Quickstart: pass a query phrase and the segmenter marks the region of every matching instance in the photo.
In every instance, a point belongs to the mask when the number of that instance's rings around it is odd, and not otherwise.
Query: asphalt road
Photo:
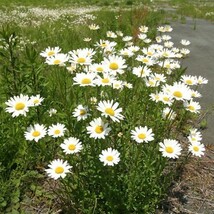
[[[177,46],[181,39],[186,39],[191,41],[191,45],[186,47],[191,50],[189,57],[183,61],[182,65],[187,68],[187,74],[200,76],[200,75],[208,79],[208,84],[201,87],[197,90],[202,94],[202,98],[198,100],[201,104],[202,110],[209,110],[210,113],[206,116],[207,120],[207,128],[203,132],[203,143],[208,144],[214,144],[214,23],[204,20],[190,18],[186,18],[186,22],[187,23],[183,24],[179,22],[170,23],[174,30],[169,34],[172,36],[172,40]]]

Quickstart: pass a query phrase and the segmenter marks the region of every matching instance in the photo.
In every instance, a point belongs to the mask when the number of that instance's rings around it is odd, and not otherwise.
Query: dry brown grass
[[[193,158],[187,163],[180,176],[178,181],[176,181],[171,190],[169,196],[164,204],[163,209],[160,213],[165,214],[210,214],[214,213],[214,146],[207,146],[206,155],[201,158]]]

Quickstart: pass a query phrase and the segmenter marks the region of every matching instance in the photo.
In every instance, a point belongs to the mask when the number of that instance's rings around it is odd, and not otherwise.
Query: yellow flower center
[[[104,69],[102,67],[98,67],[95,69],[99,72],[103,72]]]
[[[91,83],[91,79],[87,78],[83,78],[85,79],[82,79],[81,83],[84,84],[90,84]]]
[[[193,150],[196,152],[198,152],[199,151],[199,147],[197,146],[193,146]]]
[[[77,61],[79,63],[85,63],[86,61],[86,59],[84,58],[78,58]]]
[[[169,102],[169,98],[167,97],[163,97],[163,100],[167,102],[168,100]]]
[[[141,139],[145,139],[146,138],[146,134],[144,133],[140,133],[142,134],[138,134],[138,138]]]
[[[60,134],[61,131],[58,129],[54,131],[55,136],[56,135]]]
[[[60,166],[59,166],[55,168],[55,173],[58,174],[62,174],[64,172],[64,168]]]
[[[151,52],[147,52],[147,53],[148,56],[152,56],[154,54]]]
[[[40,132],[35,130],[36,131],[33,131],[32,135],[33,137],[37,137],[40,136],[41,133]]]
[[[25,108],[25,104],[21,102],[19,102],[15,105],[15,109],[18,110],[23,110]]]
[[[160,96],[159,98],[159,95],[155,95],[155,100],[159,100]]]
[[[166,52],[164,52],[163,55],[164,57],[168,57],[170,55]]]
[[[114,110],[111,108],[106,108],[105,111],[105,113],[109,114],[110,116],[114,116],[115,114]]]
[[[114,157],[113,159],[113,156],[110,155],[106,157],[106,160],[109,161],[113,161]]]
[[[36,98],[33,102],[35,103],[33,104],[38,104],[40,101],[37,99]]]
[[[55,54],[55,52],[54,51],[50,51],[46,54],[49,56],[51,56]]]
[[[95,132],[99,134],[103,132],[104,130],[102,126],[96,126],[95,131]]]
[[[155,82],[151,80],[149,80],[149,85],[154,86],[155,84]]]
[[[71,143],[68,147],[68,149],[74,151],[76,149],[76,145],[72,144]]]
[[[174,150],[173,149],[171,146],[167,146],[165,149],[166,152],[169,153],[173,153]]]
[[[53,61],[53,64],[57,65],[61,63],[61,60],[57,59]]]
[[[142,62],[144,63],[148,63],[150,61],[147,59],[143,59]]]
[[[101,46],[102,47],[107,47],[107,44],[106,43],[102,43]]]
[[[176,91],[172,94],[176,97],[181,98],[183,97],[183,94],[179,91]]]
[[[170,67],[170,64],[166,64],[165,67],[169,69],[170,69],[171,65]]]
[[[84,115],[86,114],[86,111],[82,109],[81,109],[79,114],[83,116]]]
[[[188,105],[188,109],[192,111],[195,111],[195,107],[190,105],[189,107]]]
[[[188,79],[190,80],[186,80],[186,84],[191,85],[193,84],[192,80]]]
[[[112,70],[117,70],[119,67],[117,63],[113,62],[114,63],[110,63],[109,68]]]
[[[109,79],[108,78],[104,78],[103,80],[102,78],[102,83],[109,83]]]

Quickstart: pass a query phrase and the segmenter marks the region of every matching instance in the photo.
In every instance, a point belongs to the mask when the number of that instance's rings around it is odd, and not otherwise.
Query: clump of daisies
[[[41,104],[44,99],[44,98],[39,95],[39,94],[34,96],[34,95],[29,97],[28,95],[19,94],[21,95],[12,97],[7,101],[4,103],[8,106],[6,108],[6,112],[13,114],[12,115],[12,117],[17,117],[21,115],[26,116],[29,111],[30,107],[32,107],[41,105]]]
[[[198,157],[204,155],[205,147],[202,143],[202,134],[196,129],[192,128],[185,143],[180,141],[180,135],[182,135],[189,118],[193,119],[202,111],[198,99],[202,95],[198,92],[199,86],[208,82],[203,76],[185,75],[180,63],[191,51],[186,47],[192,43],[182,38],[179,48],[175,46],[170,33],[173,29],[168,24],[157,28],[158,34],[155,39],[149,38],[149,26],[139,26],[138,36],[126,35],[120,31],[107,31],[106,37],[101,38],[92,45],[91,37],[84,37],[83,41],[90,42],[90,47],[80,48],[63,53],[61,47],[49,47],[40,53],[46,64],[60,70],[63,66],[72,81],[68,90],[74,95],[71,106],[64,106],[60,109],[50,108],[48,112],[53,121],[58,114],[65,114],[64,121],[56,121],[46,124],[35,123],[26,128],[24,135],[27,141],[41,142],[43,137],[55,143],[58,153],[54,154],[55,159],[51,161],[46,170],[48,177],[64,182],[72,193],[67,197],[71,207],[76,206],[78,210],[82,206],[80,202],[86,200],[80,197],[89,194],[94,199],[87,198],[90,202],[88,206],[94,207],[94,201],[106,212],[112,212],[110,206],[114,205],[114,212],[122,213],[131,213],[135,212],[142,213],[152,213],[152,205],[155,209],[157,204],[141,204],[146,202],[145,197],[158,197],[157,202],[164,195],[157,196],[157,189],[163,192],[168,188],[169,182],[165,182],[165,168],[173,165],[178,158],[183,159],[189,154]],[[21,115],[27,116],[30,107],[41,105],[43,98],[37,95],[30,98],[26,95],[20,95],[12,98],[6,102],[6,110],[14,117]],[[92,31],[101,30],[100,26],[93,24],[88,26]],[[101,201],[107,201],[104,207]]]

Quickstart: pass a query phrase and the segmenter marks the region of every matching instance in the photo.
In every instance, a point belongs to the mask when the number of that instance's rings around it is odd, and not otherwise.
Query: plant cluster
[[[11,146],[10,157],[16,155],[16,159],[0,161],[5,164],[9,161],[7,167],[3,170],[5,174],[4,180],[10,177],[10,173],[6,173],[5,169],[9,168],[12,174],[18,167],[23,172],[19,179],[24,179],[24,175],[27,170],[37,170],[49,177],[49,181],[56,180],[57,187],[54,191],[61,201],[61,209],[66,213],[154,213],[157,207],[166,194],[177,168],[191,155],[200,157],[204,155],[205,147],[201,142],[202,138],[200,131],[193,127],[186,129],[188,121],[200,112],[201,107],[197,100],[201,95],[197,90],[199,86],[208,82],[206,78],[186,75],[180,63],[191,52],[186,47],[191,43],[186,40],[181,40],[181,47],[175,47],[170,34],[173,29],[168,25],[157,27],[157,35],[153,38],[154,32],[150,33],[148,26],[141,25],[134,35],[128,35],[121,31],[107,31],[105,38],[100,38],[92,44],[90,37],[85,38],[86,45],[91,43],[90,47],[71,50],[67,53],[63,53],[60,47],[48,47],[39,54],[45,63],[41,63],[38,52],[33,48],[25,47],[25,58],[19,57],[19,53],[16,49],[18,43],[15,34],[10,35],[3,33],[1,54],[3,75],[1,75],[2,81],[6,86],[2,87],[5,91],[4,103],[1,110],[1,114],[7,112],[2,123],[11,124],[12,132],[1,130],[1,137],[5,151]],[[99,31],[102,27],[96,24],[90,24],[89,29],[93,32]],[[18,143],[19,151],[13,148]],[[25,164],[21,164],[21,159],[26,160]],[[2,207],[6,206],[4,202],[0,201]],[[5,132],[11,134],[3,137]],[[182,139],[184,132],[186,140]]]

